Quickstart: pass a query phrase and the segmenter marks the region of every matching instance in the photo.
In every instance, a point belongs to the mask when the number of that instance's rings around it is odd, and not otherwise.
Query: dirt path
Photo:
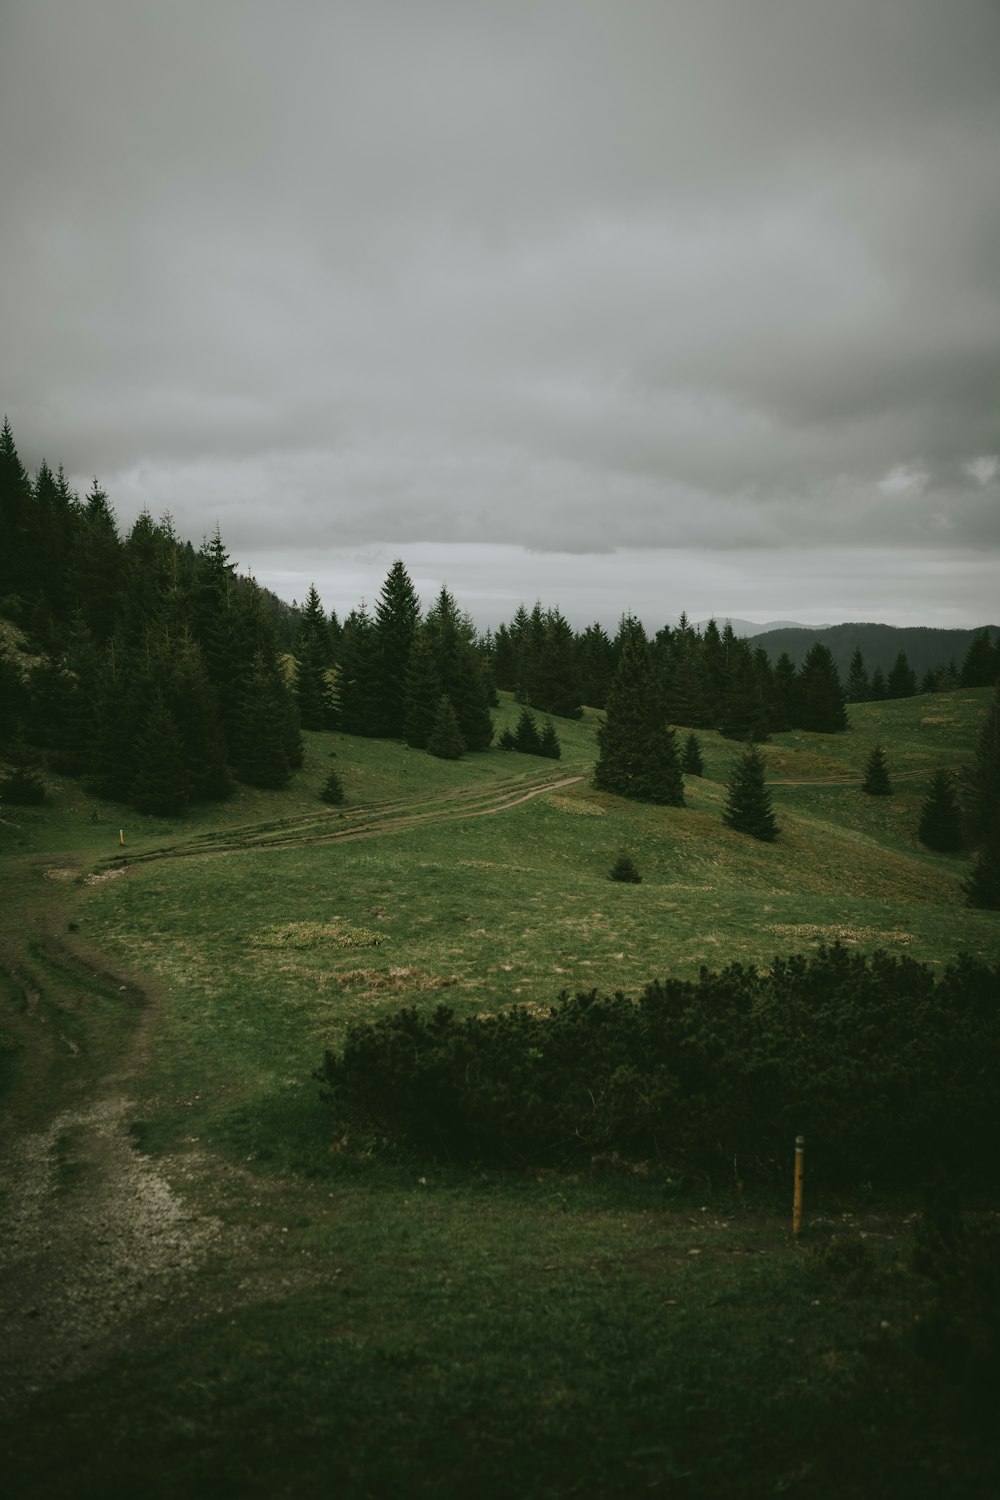
[[[13,1411],[40,1390],[73,1377],[111,1355],[176,1331],[204,1313],[241,1283],[240,1301],[281,1294],[290,1284],[281,1264],[260,1256],[267,1231],[237,1230],[194,1205],[219,1201],[220,1188],[248,1199],[262,1189],[228,1164],[194,1152],[175,1158],[151,1158],[138,1153],[129,1128],[136,1109],[131,1096],[156,1035],[156,994],[135,976],[115,973],[67,933],[68,894],[73,882],[125,874],[128,865],[152,860],[378,837],[423,824],[495,815],[584,779],[579,775],[549,775],[540,779],[460,789],[414,805],[405,801],[370,804],[343,815],[325,812],[277,824],[253,825],[114,860],[111,868],[87,876],[68,861],[31,859],[22,863],[18,884],[24,892],[23,920],[10,916],[0,937],[0,971],[18,1000],[7,1019],[23,1046],[17,1103],[0,1126],[0,1410]],[[109,1071],[94,1073],[92,1060],[80,1057],[67,1020],[95,985],[135,1012],[126,1044]],[[39,1101],[61,1095],[64,1105],[53,1118],[39,1117]],[[222,1269],[218,1278],[199,1275],[212,1260]]]

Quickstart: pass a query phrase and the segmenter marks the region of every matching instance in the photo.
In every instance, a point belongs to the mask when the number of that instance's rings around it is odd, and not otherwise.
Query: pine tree
[[[411,651],[405,683],[405,711],[403,729],[407,744],[414,748],[426,748],[434,729],[442,686],[430,637],[425,629],[419,629]]]
[[[505,726],[498,738],[497,745],[500,750],[507,751],[514,751],[516,748],[516,743],[514,735],[509,727]]]
[[[838,732],[847,728],[843,694],[836,666],[829,648],[817,641],[806,655],[798,680],[793,727],[816,733]]]
[[[402,561],[396,559],[385,579],[375,609],[376,652],[374,665],[376,710],[376,721],[380,735],[394,738],[403,736],[406,716],[406,678],[410,655],[420,619],[420,604],[412,582]]]
[[[546,719],[541,732],[539,752],[540,756],[556,760],[561,759],[561,746],[555,729],[550,719]]]
[[[870,691],[870,685],[860,646],[856,646],[851,658],[846,688],[846,699],[848,703],[867,702]]]
[[[5,416],[0,437],[0,598],[5,598],[5,612],[14,617],[20,617],[25,607],[27,594],[31,592],[33,572],[30,554],[33,500],[31,483],[18,455],[9,421]]]
[[[514,734],[514,748],[519,752],[536,756],[541,754],[541,741],[536,719],[530,709],[525,705],[521,710]]]
[[[969,646],[961,668],[960,685],[966,688],[991,686],[996,682],[1000,673],[1000,640],[995,644],[991,642],[989,630],[985,628],[973,638]]]
[[[183,743],[173,717],[159,692],[152,703],[135,745],[136,770],[129,791],[129,800],[140,812],[162,816],[177,816],[183,812],[190,799],[190,783]]]
[[[890,779],[884,750],[882,746],[876,744],[872,749],[866,762],[862,790],[869,795],[878,796],[891,796],[893,791]]]
[[[782,733],[790,730],[797,717],[798,677],[793,661],[787,652],[781,652],[774,669],[770,718],[774,732]]]
[[[734,830],[748,834],[760,840],[769,842],[775,840],[779,830],[772,810],[770,794],[765,783],[765,763],[757,747],[750,743],[734,766],[728,785],[723,821]]]
[[[955,852],[961,848],[963,842],[960,810],[954,774],[945,768],[939,768],[932,775],[927,794],[922,806],[918,828],[918,837],[926,847],[943,852]]]
[[[869,701],[877,702],[886,700],[887,692],[885,677],[881,666],[876,665],[871,675],[869,693]]]
[[[311,584],[299,621],[295,644],[295,694],[302,729],[315,731],[330,728],[334,720],[334,708],[329,676],[332,665],[332,649],[326,617],[316,587]]]
[[[684,773],[700,777],[704,775],[704,764],[701,752],[700,743],[696,735],[692,731],[686,739],[681,761],[681,768]]]
[[[342,805],[345,800],[345,793],[341,779],[336,771],[330,771],[320,795],[323,801],[331,805]]]
[[[616,882],[629,883],[641,883],[642,877],[628,852],[622,851],[616,859],[608,875],[608,879]]]
[[[489,709],[489,692],[480,667],[475,642],[475,629],[471,620],[458,611],[454,598],[443,586],[425,622],[423,630],[437,671],[440,687],[452,703],[465,749],[475,751],[487,749],[493,739],[494,725]],[[407,726],[410,721],[409,696],[407,697]]]
[[[257,658],[242,691],[233,767],[241,780],[252,785],[277,789],[287,785],[296,762],[289,743],[289,726],[293,721],[291,695],[277,664],[262,653]]]
[[[989,910],[1000,910],[1000,818],[995,818],[991,827],[976,856],[969,876],[963,885],[966,896],[966,904],[974,908]]]
[[[378,677],[378,645],[374,624],[363,601],[359,608],[351,611],[344,622],[336,681],[338,720],[340,728],[346,733],[364,736],[376,736],[379,725]]]
[[[886,684],[886,694],[889,699],[899,699],[915,695],[917,686],[915,674],[909,664],[905,652],[900,651],[897,656],[888,676]]]
[[[684,803],[684,788],[674,731],[667,726],[663,678],[656,668],[646,636],[637,632],[626,638],[609,696],[605,719],[598,729],[599,756],[594,773],[594,786],[639,801],[678,806]]]
[[[434,726],[427,745],[429,753],[439,758],[453,760],[461,757],[465,749],[454,707],[446,695],[442,694],[439,700]]]
[[[965,771],[962,800],[968,841],[974,847],[987,840],[994,825],[1000,824],[1000,685],[999,683],[979,736],[973,761]]]

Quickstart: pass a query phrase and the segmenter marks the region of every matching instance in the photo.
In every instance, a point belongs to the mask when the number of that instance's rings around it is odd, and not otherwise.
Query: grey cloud
[[[998,554],[997,476],[980,483],[967,465],[999,451],[1000,258],[1000,8],[986,0],[842,0],[837,4],[728,0],[562,0],[494,5],[458,0],[302,0],[287,7],[233,0],[141,8],[122,0],[8,0],[0,65],[0,124],[10,142],[0,392],[26,462],[62,459],[84,484],[97,472],[126,518],[144,503],[195,534],[219,521],[234,553],[417,545],[529,547],[553,562],[642,548],[741,549],[788,586],[778,553],[838,546],[944,549],[967,571],[969,545]],[[902,493],[879,484],[908,465],[927,479]]]

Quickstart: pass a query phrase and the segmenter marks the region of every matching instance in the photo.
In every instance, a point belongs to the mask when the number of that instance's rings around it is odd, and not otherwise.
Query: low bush
[[[965,956],[940,975],[913,960],[877,953],[868,960],[837,945],[813,955],[776,959],[769,973],[738,965],[688,981],[672,979],[650,983],[635,1001],[622,995],[565,994],[547,1010],[517,1008],[478,1018],[459,1019],[444,1005],[427,1014],[410,1008],[352,1028],[340,1054],[327,1053],[319,1077],[339,1131],[454,1159],[560,1164],[615,1150],[632,1159],[658,1159],[672,1167],[748,1178],[786,1171],[789,1144],[797,1133],[807,1134],[812,1178],[908,1185],[924,1179],[933,1162],[974,1174],[991,1169],[1000,1147],[992,1065],[1000,1043],[1000,971]]]

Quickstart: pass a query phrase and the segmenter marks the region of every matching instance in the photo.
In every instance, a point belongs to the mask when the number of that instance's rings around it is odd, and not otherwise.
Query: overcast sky
[[[62,462],[81,494],[98,475],[126,529],[144,506],[197,543],[218,524],[234,562],[289,601],[315,581],[328,608],[373,601],[392,560],[401,556],[425,599],[445,582],[482,626],[508,619],[520,601],[558,604],[577,626],[631,609],[654,628],[675,615],[971,626],[1000,620],[1000,3],[996,0],[388,0],[0,0],[0,137],[4,141],[0,396],[25,465]]]

